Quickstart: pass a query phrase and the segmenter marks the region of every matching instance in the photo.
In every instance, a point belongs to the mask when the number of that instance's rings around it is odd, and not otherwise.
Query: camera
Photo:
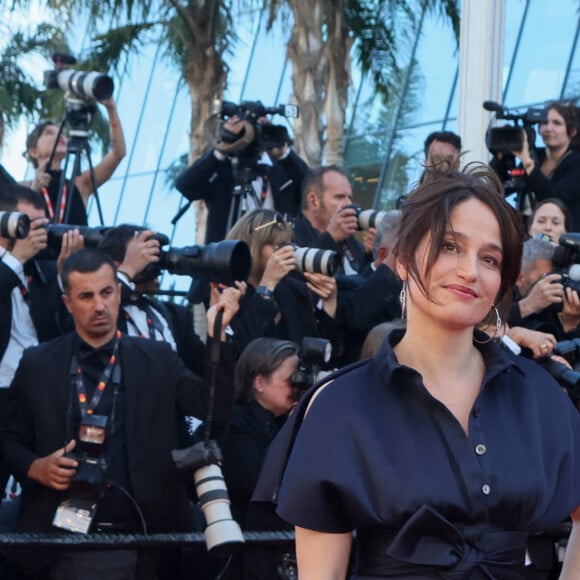
[[[340,266],[340,255],[336,252],[331,250],[327,250],[305,247],[301,247],[294,245],[294,248],[297,261],[296,270],[302,273],[306,272],[313,273],[319,273],[331,276],[335,273]]]
[[[358,224],[357,226],[358,230],[367,230],[371,228],[376,228],[387,214],[387,211],[381,210],[372,210],[374,209],[364,210],[355,204],[349,204],[341,209],[354,209],[358,220]]]
[[[11,239],[23,239],[27,237],[30,229],[30,220],[26,214],[15,211],[0,211],[0,237]]]
[[[580,265],[579,261],[580,251],[580,233],[571,232],[561,235],[558,242],[558,246],[555,247],[552,259],[553,268],[552,273],[560,274],[561,278],[560,282],[565,288],[568,287],[580,294]]]
[[[329,372],[322,370],[323,366],[327,365],[330,360],[332,353],[332,347],[330,341],[325,339],[313,337],[304,337],[301,344],[299,352],[299,365],[297,370],[291,374],[290,380],[293,386],[301,391],[306,390],[329,374]]]
[[[222,459],[221,451],[215,441],[211,440],[207,443],[200,442],[186,449],[172,450],[172,458],[178,470],[185,473],[193,472],[199,502],[206,521],[206,528],[204,532],[208,551],[227,551],[233,547],[244,542],[243,534],[238,524],[232,517],[230,509],[230,502],[225,482],[220,466]]]
[[[70,231],[78,230],[84,239],[85,247],[90,247],[97,248],[109,227],[93,227],[64,224],[48,223],[45,227],[47,231],[47,248],[37,254],[38,259],[57,260],[60,251],[64,234]]]
[[[68,455],[79,463],[75,474],[71,481],[70,490],[71,496],[81,500],[95,503],[103,497],[106,481],[107,464],[105,459],[106,443],[106,437],[108,417],[94,414],[86,414],[83,418],[79,427],[78,442],[75,451]]]
[[[248,278],[251,266],[251,256],[249,248],[245,242],[238,240],[226,240],[220,242],[176,248],[170,248],[160,253],[160,262],[149,266],[156,266],[159,270],[164,269],[173,274],[194,276],[202,276],[213,282],[233,285],[235,281],[244,281]]]
[[[51,57],[56,66],[54,70],[45,71],[44,76],[44,83],[47,89],[58,88],[66,92],[67,96],[83,100],[96,100],[100,101],[108,99],[112,96],[114,89],[114,83],[112,78],[108,75],[93,71],[89,72],[83,71],[79,71],[68,68],[72,65],[76,64],[76,59],[70,55],[60,53],[56,53]]]
[[[246,122],[241,134],[236,134],[227,130],[222,123],[220,127],[220,140],[227,145],[232,145],[229,154],[257,155],[260,151],[275,148],[281,148],[288,142],[289,136],[285,126],[259,122],[259,119],[269,114],[275,114],[284,116],[288,118],[296,118],[299,114],[299,108],[295,105],[280,105],[276,107],[265,107],[261,101],[244,101],[239,104],[227,101],[216,100],[213,105],[214,114],[218,115],[224,120],[234,115]],[[234,145],[239,142],[243,148],[239,151]]]
[[[513,125],[508,125],[496,127],[489,127],[486,133],[486,145],[489,151],[493,154],[500,152],[507,153],[514,151],[520,151],[523,146],[523,130],[526,130],[528,134],[528,140],[531,149],[535,141],[535,132],[531,129],[531,125],[547,120],[547,111],[543,108],[529,108],[523,113],[512,112],[501,105],[493,101],[484,101],[483,106],[484,110],[495,112],[495,119],[512,121]]]

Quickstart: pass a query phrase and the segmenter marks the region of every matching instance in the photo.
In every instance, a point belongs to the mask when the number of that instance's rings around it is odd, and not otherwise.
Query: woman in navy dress
[[[420,185],[406,200],[397,247],[397,271],[404,283],[402,297],[407,309],[407,329],[392,331],[375,356],[336,373],[332,381],[312,390],[303,400],[271,447],[255,499],[270,500],[275,485],[278,515],[295,525],[299,580],[332,580],[346,578],[351,544],[356,536],[353,578],[437,578],[470,580],[523,578],[525,549],[528,535],[556,525],[572,514],[573,526],[562,577],[578,579],[580,571],[580,415],[554,380],[536,363],[504,352],[476,327],[482,323],[500,328],[500,315],[518,275],[523,234],[519,216],[504,201],[499,184],[492,174],[481,170],[478,175],[457,174],[435,177]]]

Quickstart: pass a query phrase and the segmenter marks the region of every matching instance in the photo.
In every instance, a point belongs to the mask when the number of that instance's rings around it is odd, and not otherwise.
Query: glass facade
[[[398,17],[406,32],[397,53],[402,73],[399,89],[384,101],[377,96],[369,80],[355,69],[347,114],[345,164],[352,177],[356,202],[365,207],[391,208],[418,178],[422,170],[424,138],[432,131],[444,129],[457,131],[458,47],[450,26],[441,16],[428,12],[416,15],[412,23],[404,13]],[[187,89],[154,43],[143,48],[139,56],[131,58],[125,73],[116,79],[116,97],[127,143],[127,156],[112,178],[99,191],[105,224],[129,222],[147,225],[170,236],[174,246],[193,244],[195,240],[195,215],[190,208],[174,227],[170,221],[185,201],[173,187],[167,171],[189,150],[190,99]],[[554,98],[580,96],[580,49],[578,45],[578,6],[576,0],[505,0],[504,104],[510,108],[526,108]],[[289,102],[291,95],[291,69],[285,58],[285,43],[291,28],[288,20],[275,22],[272,31],[266,31],[266,15],[259,12],[242,13],[233,19],[239,24],[239,39],[228,58],[230,70],[226,98],[233,101],[260,99],[266,106]],[[25,176],[22,158],[6,153],[22,152],[24,136],[13,134],[22,141],[5,147],[3,161],[19,179]],[[163,284],[181,289],[189,285],[189,281],[167,276]],[[89,206],[91,225],[99,223],[95,203]]]

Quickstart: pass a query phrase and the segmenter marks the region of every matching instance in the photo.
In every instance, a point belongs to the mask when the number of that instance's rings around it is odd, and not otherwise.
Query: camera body
[[[228,101],[218,101],[214,102],[214,112],[220,116],[222,120],[235,116],[247,122],[242,134],[236,134],[229,131],[225,128],[223,122],[220,126],[220,138],[223,143],[233,144],[244,137],[248,143],[239,151],[232,150],[231,154],[241,156],[254,156],[265,150],[282,147],[290,140],[286,126],[260,122],[260,119],[270,114],[282,115],[288,118],[296,118],[299,114],[299,108],[295,105],[280,105],[276,107],[265,107],[261,101],[244,101],[238,104]]]
[[[291,374],[290,380],[293,386],[300,391],[305,391],[328,375],[328,371],[322,370],[324,366],[329,363],[332,353],[332,349],[330,341],[321,338],[311,337],[304,337],[301,344],[299,352],[299,365],[297,370]]]
[[[566,288],[567,287],[580,293],[580,233],[571,232],[561,235],[558,241],[558,245],[554,250],[552,261],[553,268],[552,273],[558,273],[561,277],[560,283]]]

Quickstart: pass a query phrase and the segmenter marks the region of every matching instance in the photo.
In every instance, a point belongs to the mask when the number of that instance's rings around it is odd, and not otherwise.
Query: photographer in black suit
[[[259,208],[272,209],[292,217],[299,213],[302,181],[308,171],[308,165],[290,148],[290,139],[281,147],[268,150],[253,150],[254,143],[245,144],[245,148],[230,156],[227,152],[238,143],[243,143],[246,121],[234,114],[223,125],[222,130],[228,137],[229,143],[223,143],[223,147],[216,148],[199,158],[178,177],[175,186],[190,201],[203,199],[208,209],[207,225],[205,243],[220,241],[225,238],[228,230],[239,217],[250,210]],[[243,168],[247,168],[251,173],[250,195],[243,195],[239,208],[233,207],[235,203],[233,195],[234,188],[244,179]],[[265,124],[269,122],[266,117],[259,117],[257,123]]]
[[[23,487],[19,531],[50,532],[57,509],[66,516],[68,507],[64,500],[75,499],[75,487],[71,485],[80,469],[80,427],[92,417],[106,420],[106,449],[99,450],[99,457],[106,460],[105,478],[109,483],[99,494],[95,512],[84,521],[92,531],[127,532],[143,531],[145,525],[149,532],[192,531],[193,515],[184,480],[177,471],[171,457],[171,450],[179,446],[178,413],[204,417],[208,410],[209,390],[205,381],[190,372],[166,343],[122,335],[116,328],[121,294],[113,261],[104,252],[85,248],[70,256],[64,263],[61,274],[65,292],[64,301],[75,322],[76,331],[25,351],[10,389],[9,405],[2,428],[2,452]],[[156,578],[155,563],[151,553],[145,554],[133,550],[87,551],[23,550],[19,562],[37,578],[61,580],[71,578],[100,579]],[[216,368],[215,416],[219,421],[229,417],[232,397],[233,354],[229,345],[224,343],[221,348],[222,361]],[[232,293],[227,293],[208,313],[208,327],[213,330],[217,311],[222,310],[224,328],[239,307]],[[224,331],[217,340],[226,340]]]

